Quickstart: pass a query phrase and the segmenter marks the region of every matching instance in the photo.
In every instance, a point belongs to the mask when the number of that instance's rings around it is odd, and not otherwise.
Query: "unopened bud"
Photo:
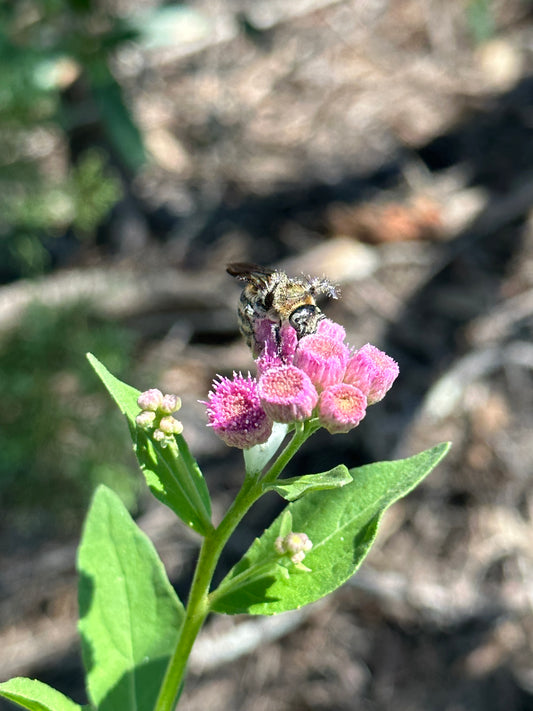
[[[290,532],[285,538],[286,551],[293,554],[310,551],[313,545],[306,533],[298,533]]]
[[[140,428],[145,429],[149,429],[154,423],[156,415],[154,411],[144,410],[136,417],[136,423]]]
[[[302,563],[305,557],[305,552],[303,551],[299,551],[291,556],[290,559],[292,563],[296,565]]]
[[[159,428],[164,434],[169,435],[180,434],[183,430],[183,426],[181,422],[170,415],[161,418],[159,425]]]
[[[138,398],[137,403],[142,410],[146,410],[156,412],[161,405],[163,399],[163,395],[160,390],[153,388],[148,390],[141,393]]]
[[[306,553],[312,549],[313,545],[307,534],[291,532],[284,537],[280,536],[276,538],[274,545],[276,552],[280,555],[289,555],[292,563],[299,564],[304,560]]]
[[[173,394],[165,394],[159,406],[159,410],[164,414],[170,415],[179,410],[181,406],[181,399]]]

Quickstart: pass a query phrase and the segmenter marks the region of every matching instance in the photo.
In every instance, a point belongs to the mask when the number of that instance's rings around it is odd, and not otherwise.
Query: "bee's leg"
[[[272,323],[272,333],[274,341],[276,344],[276,350],[278,355],[281,355],[282,350],[281,335],[281,328],[280,324]]]

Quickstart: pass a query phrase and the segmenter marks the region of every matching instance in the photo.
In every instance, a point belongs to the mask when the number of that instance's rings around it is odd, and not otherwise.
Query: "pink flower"
[[[261,375],[258,388],[259,396],[266,413],[275,421],[285,423],[309,419],[318,400],[318,395],[309,377],[300,369],[291,365],[284,365],[271,368]]]
[[[279,328],[272,326],[269,334],[265,341],[265,346],[260,357],[256,361],[259,374],[266,372],[269,368],[281,365],[292,364],[295,352],[298,345],[298,339],[296,331],[287,321]]]
[[[277,355],[277,340],[276,335],[278,328],[277,324],[268,318],[264,318],[262,319],[257,319],[254,324],[254,340],[257,346],[254,353],[254,358],[268,353],[270,356]]]
[[[386,394],[399,374],[399,366],[391,357],[371,344],[366,344],[353,355],[348,362],[344,378],[345,382],[354,385],[359,388],[366,394],[369,405],[379,402]]]
[[[321,333],[316,333],[303,337],[300,341],[294,359],[294,364],[308,374],[314,385],[320,390],[334,384],[342,382],[349,357],[349,349],[341,340]]]
[[[284,364],[292,364],[295,353],[298,346],[298,336],[295,328],[287,322],[284,322],[279,331],[279,354]]]
[[[327,388],[321,393],[318,408],[320,423],[331,433],[345,433],[356,427],[366,414],[367,399],[360,389],[352,385],[341,383]]]
[[[321,335],[343,342],[346,336],[345,329],[341,325],[334,322],[329,319],[324,319],[319,322],[316,332],[317,334]]]
[[[259,398],[257,381],[249,375],[246,379],[240,374],[234,374],[233,381],[223,377],[213,383],[213,388],[208,395],[207,410],[209,424],[220,438],[228,445],[244,449],[266,442],[272,431],[272,423],[262,406]]]
[[[372,358],[361,349],[361,351],[357,351],[348,361],[344,377],[344,382],[357,387],[366,394],[369,393],[372,383],[377,375],[378,369]]]

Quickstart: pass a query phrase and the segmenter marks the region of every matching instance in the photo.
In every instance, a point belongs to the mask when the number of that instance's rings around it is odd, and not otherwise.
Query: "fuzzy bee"
[[[326,279],[306,277],[292,278],[283,272],[274,270],[253,264],[236,262],[228,264],[226,271],[237,279],[247,282],[241,294],[238,310],[240,330],[244,337],[254,356],[259,355],[264,346],[264,341],[257,336],[264,333],[263,323],[268,322],[279,332],[279,327],[286,322],[293,326],[299,338],[316,332],[319,322],[326,317],[315,303],[316,295],[324,294],[330,298],[338,298],[337,289]]]

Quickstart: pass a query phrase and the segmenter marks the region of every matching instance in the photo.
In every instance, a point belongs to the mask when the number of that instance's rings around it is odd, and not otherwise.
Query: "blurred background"
[[[153,386],[181,395],[184,432],[206,475],[219,517],[241,482],[240,453],[226,449],[205,426],[204,399],[214,375],[249,370],[253,362],[236,329],[239,285],[223,272],[229,261],[247,261],[330,278],[341,287],[342,299],[324,306],[327,315],[345,325],[351,345],[373,342],[400,362],[401,375],[390,394],[349,435],[315,435],[293,465],[292,474],[409,455],[443,440],[453,440],[453,451],[421,487],[387,514],[376,547],[357,576],[334,595],[302,611],[270,619],[217,618],[210,621],[198,643],[180,710],[275,711],[525,711],[533,708],[533,344],[533,4],[526,0],[199,0],[181,4],[142,0],[21,0],[0,5],[0,664],[0,680],[17,674],[36,677],[85,702],[76,625],[75,550],[91,493],[100,481],[115,489],[154,541],[180,594],[185,597],[199,540],[146,494],[123,424],[83,356],[89,349],[116,374],[142,390]],[[279,511],[280,501],[268,498],[254,508],[222,561],[221,576]]]

